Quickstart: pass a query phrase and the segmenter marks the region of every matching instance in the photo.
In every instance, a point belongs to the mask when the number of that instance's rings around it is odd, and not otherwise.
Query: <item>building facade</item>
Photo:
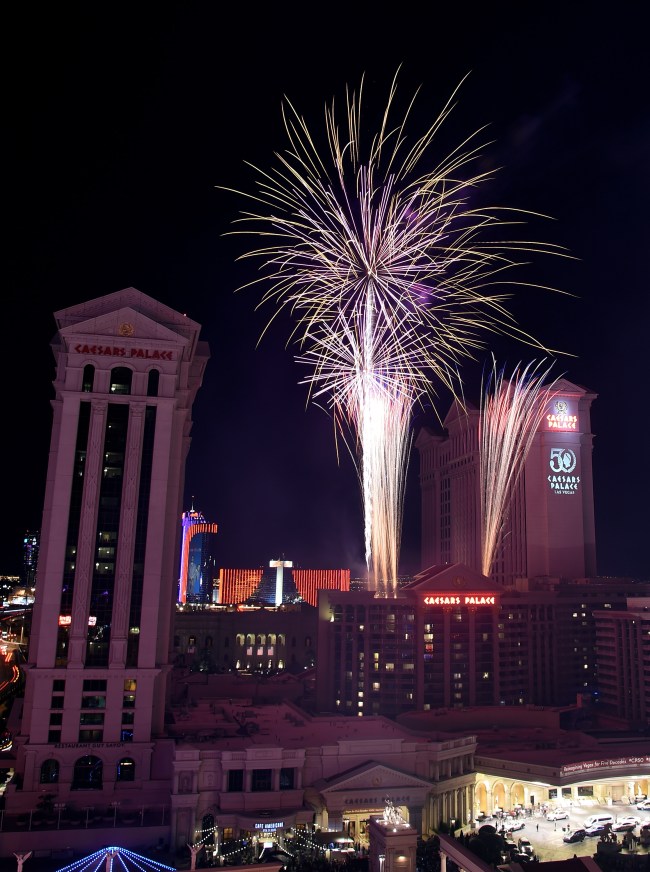
[[[650,596],[629,597],[626,610],[605,610],[595,612],[596,629],[595,638],[598,667],[598,682],[601,708],[615,720],[642,730],[650,729]]]
[[[219,586],[218,603],[227,605],[244,603],[248,601],[270,605],[303,601],[315,607],[317,603],[319,590],[329,589],[346,591],[350,589],[350,569],[327,570],[317,569],[306,569],[294,567],[292,561],[278,560],[271,560],[268,568],[260,567],[256,569],[234,569],[222,568],[219,573]]]
[[[33,614],[22,722],[16,740],[18,777],[5,793],[7,809],[31,808],[44,789],[52,790],[63,805],[81,805],[86,791],[93,790],[93,805],[128,802],[157,796],[171,765],[155,740],[163,734],[172,621],[177,582],[178,518],[181,512],[185,462],[190,443],[192,405],[209,357],[207,345],[199,340],[200,325],[132,287],[55,313],[57,332],[52,344],[56,365],[51,443],[41,535],[37,597]]]
[[[527,456],[523,472],[513,489],[501,538],[490,576],[501,585],[511,585],[517,578],[550,577],[582,578],[596,575],[595,527],[594,519],[590,407],[596,395],[562,378],[555,386],[556,393],[547,405]],[[415,439],[420,458],[422,544],[422,568],[450,563],[462,563],[480,572],[482,565],[482,528],[480,498],[480,414],[477,409],[454,402],[444,422],[444,436],[424,427]]]
[[[495,705],[574,705],[580,696],[597,701],[599,686],[599,650],[597,646],[596,613],[624,613],[630,596],[648,596],[650,585],[626,580],[560,580],[521,581],[518,589],[506,589],[462,564],[429,568],[390,600],[374,597],[373,593],[324,591],[320,593],[317,663],[318,709],[359,716],[375,713],[394,718],[410,710],[429,710]],[[629,680],[642,681],[638,669]],[[608,656],[619,665],[614,649]]]
[[[218,524],[207,522],[203,515],[192,507],[189,511],[183,513],[181,521],[182,527],[178,603],[188,602],[206,604],[216,601],[216,592],[213,588],[215,574],[212,553],[212,541],[218,530]]]
[[[35,587],[40,541],[40,533],[27,531],[23,537],[23,583],[28,587]]]

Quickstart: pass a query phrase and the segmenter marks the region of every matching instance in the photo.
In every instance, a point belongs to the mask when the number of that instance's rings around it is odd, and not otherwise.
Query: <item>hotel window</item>
[[[59,777],[59,761],[52,759],[48,759],[42,765],[40,771],[40,784],[53,784],[58,783]]]
[[[280,790],[287,790],[294,789],[295,783],[295,768],[281,768],[280,772],[279,787]]]
[[[123,758],[117,763],[116,772],[116,782],[133,782],[135,779],[135,763],[133,759],[129,758]]]
[[[128,367],[117,367],[111,370],[110,381],[110,393],[115,394],[131,394],[131,389],[132,377],[133,373]]]
[[[252,771],[251,786],[251,790],[254,792],[272,791],[272,769],[256,769]]]
[[[78,740],[79,743],[96,742],[103,742],[103,734],[102,730],[96,729],[79,729]]]
[[[73,777],[71,789],[75,790],[80,789],[93,789],[98,790],[102,789],[103,777],[103,765],[100,759],[92,755],[88,755],[78,759],[74,766]]]
[[[104,679],[88,679],[83,681],[83,692],[105,692],[107,688],[107,681]]]
[[[125,694],[123,697],[123,708],[135,708],[135,694]]]
[[[91,696],[83,696],[81,702],[81,709],[100,708],[106,708],[106,697],[102,695],[93,695]]]
[[[227,792],[242,792],[244,787],[244,769],[236,769],[234,770],[229,770],[228,773]]]
[[[104,721],[104,713],[85,713],[85,712],[80,715],[80,726],[99,725],[103,725]]]
[[[133,725],[134,721],[135,713],[131,711],[132,712],[126,712],[126,711],[122,713],[122,725]]]
[[[51,709],[62,709],[64,706],[64,697],[53,696],[51,700]]]
[[[82,391],[85,392],[93,392],[94,381],[95,367],[91,364],[87,364],[84,368],[83,372]]]
[[[49,718],[49,722],[50,726],[62,726],[62,713],[51,713]]]
[[[160,372],[156,369],[152,369],[148,374],[147,392],[147,396],[151,396],[155,397],[158,396],[159,384]]]

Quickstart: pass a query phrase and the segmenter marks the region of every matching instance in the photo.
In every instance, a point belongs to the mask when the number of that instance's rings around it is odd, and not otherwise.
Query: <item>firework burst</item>
[[[554,388],[558,378],[548,381],[552,365],[542,371],[543,361],[530,363],[524,367],[519,364],[509,379],[505,378],[503,368],[498,372],[494,359],[492,370],[481,394],[480,425],[480,489],[482,536],[482,573],[490,576],[497,549],[501,541],[515,487],[520,477],[534,437],[547,405],[558,394]]]
[[[426,397],[435,405],[436,385],[459,395],[458,364],[483,346],[483,332],[507,333],[540,348],[540,344],[518,328],[506,308],[510,269],[521,264],[523,252],[560,253],[556,247],[527,241],[497,242],[494,231],[521,221],[521,213],[471,206],[475,190],[489,179],[492,173],[470,171],[479,156],[474,133],[432,169],[420,171],[437,131],[453,107],[456,91],[424,135],[408,144],[406,129],[413,101],[398,124],[391,123],[396,91],[395,77],[378,131],[362,149],[361,93],[346,92],[346,124],[340,128],[333,103],[325,109],[326,148],[322,156],[304,120],[287,100],[282,109],[289,145],[269,171],[256,168],[257,192],[243,194],[253,206],[240,214],[241,232],[266,238],[268,243],[242,255],[263,260],[261,276],[243,287],[264,285],[260,305],[270,303],[276,309],[268,324],[282,311],[289,311],[295,323],[291,338],[298,346],[297,360],[306,368],[309,397],[325,407],[356,461],[362,492],[369,585],[384,595],[396,595],[406,465],[411,447],[410,420],[414,405]]]

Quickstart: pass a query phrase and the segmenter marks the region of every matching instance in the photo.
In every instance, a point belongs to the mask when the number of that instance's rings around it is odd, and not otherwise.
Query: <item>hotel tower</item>
[[[22,723],[16,742],[21,788],[6,797],[9,805],[31,808],[44,789],[54,790],[60,803],[78,804],[83,791],[95,791],[91,803],[120,804],[124,788],[141,803],[154,800],[162,783],[168,784],[168,767],[155,740],[163,734],[171,630],[178,580],[176,575],[185,463],[190,443],[192,406],[210,354],[206,343],[199,341],[200,325],[131,287],[55,313],[57,332],[52,344],[56,365],[51,442],[41,534],[41,545]]]
[[[504,527],[490,575],[500,585],[511,585],[519,578],[549,577],[582,578],[596,576],[596,562],[590,409],[595,393],[561,378],[556,384],[536,432],[521,476],[513,488],[504,520]],[[445,435],[440,435],[425,427],[419,433],[415,442],[419,452],[422,517],[422,568],[461,563],[481,572],[482,527],[480,513],[480,414],[476,408],[462,408],[455,402],[444,421]]]

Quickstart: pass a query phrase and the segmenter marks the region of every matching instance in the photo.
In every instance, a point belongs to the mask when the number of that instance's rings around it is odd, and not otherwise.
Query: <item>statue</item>
[[[197,855],[201,849],[202,845],[198,844],[199,845],[193,845],[187,842],[187,847],[189,848],[191,856],[191,863],[190,870],[196,870],[196,859]]]
[[[387,798],[385,808],[383,814],[383,821],[385,825],[395,826],[404,824],[405,822],[400,812],[389,798]]]
[[[25,853],[13,853],[17,860],[17,872],[23,872],[23,866],[26,861],[32,856],[32,851]]]

